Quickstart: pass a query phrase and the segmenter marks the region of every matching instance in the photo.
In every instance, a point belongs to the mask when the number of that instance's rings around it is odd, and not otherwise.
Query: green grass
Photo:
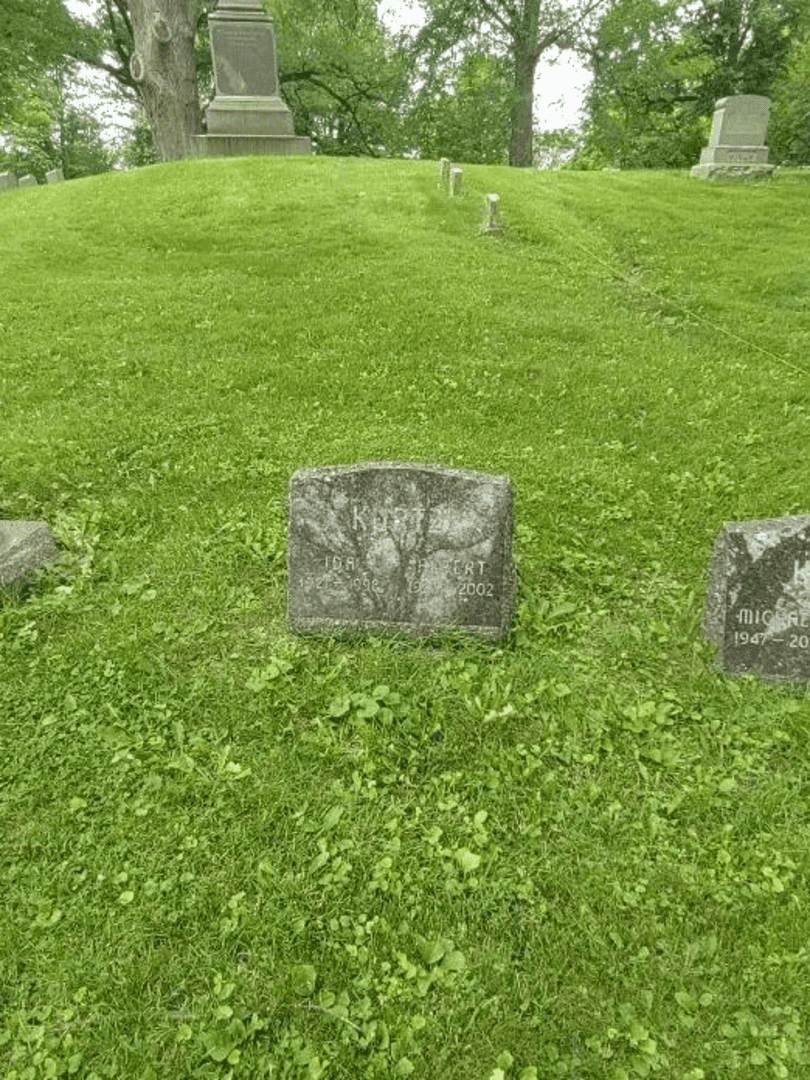
[[[45,518],[66,556],[24,596],[0,600],[0,1079],[215,1078],[505,1080],[757,1080],[810,1075],[809,703],[804,688],[722,676],[699,630],[709,552],[723,521],[810,512],[807,434],[810,421],[810,176],[786,171],[764,186],[699,183],[680,173],[545,174],[465,165],[465,196],[451,201],[437,189],[437,163],[320,159],[194,161],[9,194],[0,199],[0,416],[0,518]],[[391,458],[509,473],[514,483],[521,604],[512,634],[497,648],[451,636],[439,641],[293,639],[285,627],[286,489],[298,466]],[[485,194],[501,193],[505,233],[481,235]]]

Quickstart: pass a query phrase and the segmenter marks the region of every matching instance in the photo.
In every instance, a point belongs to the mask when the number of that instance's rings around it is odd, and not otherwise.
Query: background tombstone
[[[59,551],[47,523],[43,521],[0,520],[0,587],[17,587],[31,573],[56,560],[59,556]]]
[[[292,629],[300,632],[329,631],[403,632],[415,636],[427,636],[445,628],[461,628],[487,639],[498,640],[508,631],[514,605],[516,577],[511,558],[512,526],[512,487],[507,477],[427,465],[387,462],[297,470],[291,479],[289,492],[288,617]]]
[[[64,175],[61,168],[56,168],[46,172],[46,181],[50,183],[64,182]]]
[[[765,144],[770,103],[768,97],[757,95],[738,95],[721,99],[716,102],[712,128],[708,145],[701,153],[700,163],[692,168],[692,175],[701,178],[746,179],[770,176],[775,166],[768,164],[768,150]]]
[[[311,154],[310,138],[295,136],[292,113],[279,95],[276,52],[273,22],[266,14],[260,0],[220,0],[219,6],[208,17],[215,82],[215,97],[206,110],[207,135],[195,137],[198,155],[283,154]]]
[[[19,178],[18,186],[22,188],[27,187],[37,186],[38,182],[35,176],[27,174]]]
[[[450,175],[451,163],[448,158],[442,158],[440,163],[441,167],[441,184],[445,192],[449,192],[450,182]]]
[[[18,183],[16,175],[9,172],[0,173],[0,191],[18,187]]]
[[[450,171],[450,194],[453,196],[459,196],[462,194],[463,174],[463,170],[459,167],[453,167]]]
[[[768,679],[810,682],[810,515],[728,523],[718,536],[712,557],[703,626],[705,636],[719,646],[718,665],[732,673],[754,672]]]
[[[500,232],[502,227],[500,208],[500,197],[498,193],[490,193],[487,195],[486,208],[486,218],[483,232],[494,233]]]

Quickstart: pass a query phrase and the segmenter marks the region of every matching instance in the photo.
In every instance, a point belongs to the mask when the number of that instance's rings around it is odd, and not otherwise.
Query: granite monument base
[[[730,180],[744,181],[771,178],[776,165],[766,163],[756,164],[736,164],[729,162],[716,162],[694,165],[691,170],[691,175],[696,178],[705,179]]]
[[[195,137],[195,148],[197,157],[259,155],[311,155],[311,140],[307,137],[291,135],[210,135]]]

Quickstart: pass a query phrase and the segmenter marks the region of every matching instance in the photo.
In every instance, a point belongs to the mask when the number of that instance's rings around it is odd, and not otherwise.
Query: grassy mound
[[[710,545],[724,521],[809,512],[806,437],[810,420],[810,176],[785,172],[765,186],[706,185],[679,173],[548,174],[465,166],[463,198],[444,197],[435,163],[295,158],[192,161],[4,195],[0,200],[1,518],[46,518],[66,555],[23,596],[0,599],[0,1077],[362,1079],[416,1075],[420,1080],[805,1078],[808,1074],[808,717],[805,690],[719,675],[699,628]],[[288,477],[299,466],[394,458],[510,473],[514,483],[521,608],[513,632],[499,649],[450,636],[437,644],[292,638],[285,627],[285,505]],[[485,195],[500,192],[505,228],[499,237],[481,234]]]

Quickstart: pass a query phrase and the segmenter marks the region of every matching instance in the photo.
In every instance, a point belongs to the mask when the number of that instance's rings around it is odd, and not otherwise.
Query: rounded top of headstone
[[[220,0],[217,7],[217,10],[233,9],[238,10],[257,11],[264,12],[264,7],[260,0]]]
[[[715,103],[715,109],[723,108],[732,102],[742,105],[752,105],[756,103],[767,103],[769,106],[771,102],[767,96],[761,95],[733,95],[718,99]]]

